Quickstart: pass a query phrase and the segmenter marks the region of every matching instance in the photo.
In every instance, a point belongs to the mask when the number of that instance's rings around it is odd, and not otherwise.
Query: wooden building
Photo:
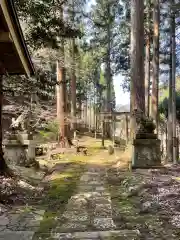
[[[20,74],[25,74],[29,76],[33,74],[34,74],[34,68],[27,48],[23,35],[17,15],[14,5],[14,1],[10,0],[1,0],[0,3],[0,67],[0,74],[2,75],[7,74],[11,75]]]
[[[23,35],[18,18],[15,8],[13,0],[1,0],[0,3],[0,171],[2,172],[4,168],[5,164],[3,159],[2,142],[2,111],[3,89],[3,75],[25,75],[29,76],[34,75],[35,72],[33,64],[24,39]]]

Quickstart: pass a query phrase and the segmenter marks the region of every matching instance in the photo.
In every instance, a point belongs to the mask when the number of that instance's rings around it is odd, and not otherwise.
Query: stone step
[[[32,231],[11,231],[5,230],[7,231],[0,232],[0,240],[32,240],[33,238],[34,232]]]
[[[87,232],[83,232],[65,233],[56,233],[51,235],[51,239],[54,240],[77,240],[75,239],[80,240],[111,240],[109,239],[117,240],[115,239],[122,240],[139,240],[140,238],[140,234],[139,230],[115,230],[113,231],[101,231]]]
[[[37,240],[43,239],[48,240],[96,240],[100,240],[98,239],[105,240],[111,240],[109,239],[117,240],[115,239],[122,240],[139,240],[140,238],[140,234],[139,230],[117,230],[115,231],[104,231],[84,232],[64,233],[51,233],[53,234],[48,233],[43,234],[41,233],[43,236],[43,238],[36,236],[35,239]],[[33,240],[34,238],[33,237],[35,233],[32,231],[7,231],[3,232],[0,232],[0,240]]]

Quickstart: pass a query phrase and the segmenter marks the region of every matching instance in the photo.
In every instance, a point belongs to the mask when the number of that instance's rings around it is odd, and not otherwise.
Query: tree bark
[[[167,132],[168,130],[167,151],[167,160],[168,162],[172,162],[173,160],[173,132],[172,111],[172,92],[172,44],[173,24],[173,20],[172,15],[171,13],[170,30],[170,53],[169,72],[169,87],[168,85],[169,90],[168,107],[168,125]]]
[[[172,116],[173,134],[173,163],[175,164],[177,161],[177,147],[176,130],[176,47],[175,32],[176,34],[175,25],[175,14],[173,11],[172,16]]]
[[[145,62],[145,105],[146,115],[149,116],[150,100],[150,45],[151,47],[150,40],[150,8],[150,0],[147,0],[147,23],[146,40],[146,44],[145,57],[146,55]]]
[[[129,122],[128,117],[128,116],[129,115],[125,114],[125,125],[126,131],[125,129],[126,133],[126,144],[128,144],[129,140],[129,127],[128,120]]]
[[[131,0],[131,50],[130,54],[131,58],[131,90],[130,88],[131,94],[131,139],[134,139],[136,130],[136,120],[134,115],[134,111],[137,110],[142,112],[145,113],[145,100],[144,67],[144,15],[144,2],[141,0]]]
[[[152,117],[155,121],[156,125],[156,130],[158,134],[158,126],[159,116],[158,111],[159,93],[158,95],[159,87],[159,31],[160,17],[159,0],[154,0],[153,17],[153,23],[154,27],[153,28],[153,56],[152,65],[153,69],[152,74],[152,98],[151,113]]]
[[[59,123],[59,142],[62,148],[64,148],[66,145],[66,132],[65,117],[66,111],[65,94],[65,71],[64,67],[60,66],[62,67],[59,66],[59,62],[57,62],[57,83],[58,81],[57,88],[57,116]]]
[[[76,83],[75,66],[75,51],[74,53],[75,47],[75,40],[73,37],[72,42],[72,64],[71,81],[71,114],[73,121],[72,126],[71,126],[73,131],[75,131],[76,127],[76,121],[75,123],[76,117]]]
[[[112,110],[112,102],[111,95],[112,97],[111,88],[112,81],[111,76],[111,42],[111,27],[110,10],[110,4],[108,4],[107,9],[108,13],[107,33],[107,48],[106,65],[106,87],[107,85],[106,94],[106,112],[109,112],[109,114]],[[110,122],[106,122],[105,125],[105,133],[107,137],[110,137],[111,133],[110,132],[111,127],[110,126]]]

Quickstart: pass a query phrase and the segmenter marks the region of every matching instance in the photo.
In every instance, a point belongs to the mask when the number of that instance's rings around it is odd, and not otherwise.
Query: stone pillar
[[[14,139],[9,139],[4,141],[4,143],[3,143],[5,147],[4,152],[4,156],[8,164],[15,165],[25,165],[33,162],[34,160],[35,162],[35,151],[36,145],[34,141],[30,135],[24,132],[21,133],[19,133],[14,136]]]
[[[154,166],[160,166],[161,164],[161,157],[160,144],[160,140],[158,139],[134,139],[133,143],[134,149],[134,158],[132,163],[132,167],[135,168],[150,168]]]
[[[146,117],[148,116],[140,115],[136,115],[136,121],[138,124],[137,131],[135,137],[133,141],[134,150],[133,154],[132,167],[135,168],[147,168],[156,167],[161,165],[161,145],[160,147],[161,141],[157,138],[157,134],[154,133],[156,127],[154,123],[152,118]]]
[[[23,145],[17,140],[8,140],[4,141],[4,143],[5,148],[4,149],[4,157],[8,165],[25,165],[25,164],[27,160],[27,156],[26,147]]]

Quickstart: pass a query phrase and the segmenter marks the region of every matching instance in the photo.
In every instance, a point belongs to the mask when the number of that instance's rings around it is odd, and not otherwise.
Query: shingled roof
[[[1,0],[0,3],[0,74],[8,73],[10,75],[20,74],[24,74],[29,76],[34,74],[35,72],[33,64],[25,42],[24,38],[18,18],[15,8],[13,0]]]

